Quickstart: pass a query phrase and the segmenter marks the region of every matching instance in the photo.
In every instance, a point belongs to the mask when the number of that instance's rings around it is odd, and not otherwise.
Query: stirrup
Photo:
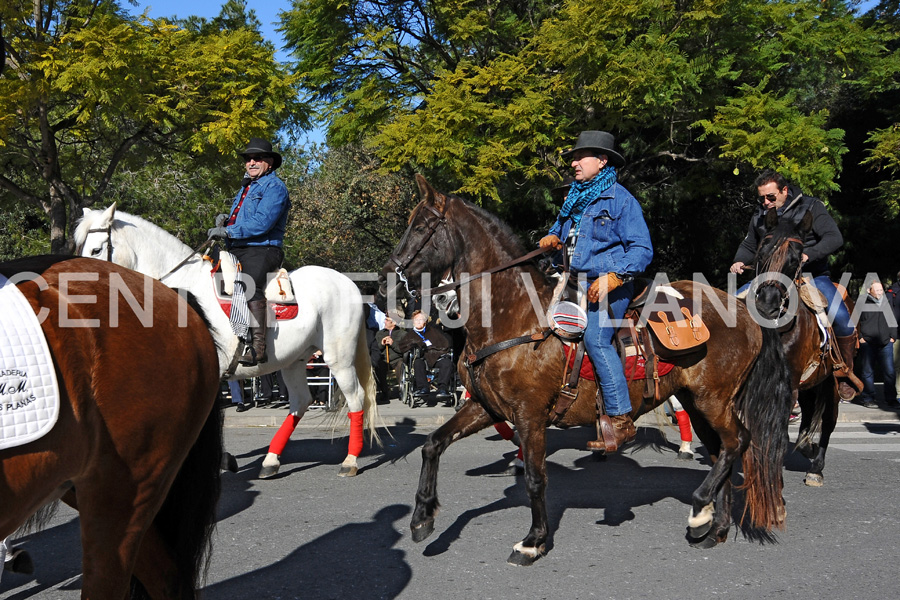
[[[242,366],[256,366],[259,362],[257,358],[255,350],[252,346],[248,346],[238,362]]]

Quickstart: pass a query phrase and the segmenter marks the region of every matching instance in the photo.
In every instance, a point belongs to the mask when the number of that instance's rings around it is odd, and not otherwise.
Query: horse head
[[[404,284],[408,293],[412,296],[420,295],[423,272],[443,276],[449,272],[452,276],[453,267],[458,257],[457,242],[451,228],[451,221],[456,203],[462,204],[459,199],[436,191],[425,178],[417,174],[416,179],[422,200],[412,211],[407,229],[382,270],[379,279],[381,295],[387,295],[389,278],[397,277],[397,285]]]
[[[804,245],[803,241],[812,227],[812,212],[807,212],[797,224],[786,218],[779,218],[776,209],[770,209],[764,219],[764,234],[757,249],[755,264],[757,276],[751,289],[755,291],[756,306],[761,316],[774,320],[782,316],[786,310],[790,295],[795,288],[794,283],[800,275]]]
[[[118,264],[127,268],[135,269],[136,259],[133,251],[127,245],[113,242],[114,235],[125,224],[115,219],[116,207],[116,202],[104,210],[94,210],[87,208],[83,208],[83,216],[75,230],[76,254],[85,257],[95,258]]]

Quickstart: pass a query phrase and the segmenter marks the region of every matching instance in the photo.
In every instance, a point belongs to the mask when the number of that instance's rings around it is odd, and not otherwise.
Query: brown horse
[[[779,219],[775,211],[771,209],[765,218],[766,232],[758,247],[756,259],[757,285],[750,288],[749,298],[753,297],[761,315],[780,326],[782,342],[791,373],[791,388],[801,407],[801,424],[795,448],[812,461],[804,479],[807,486],[820,487],[824,484],[823,471],[826,451],[837,421],[840,398],[834,374],[834,339],[824,348],[815,313],[799,301],[794,310],[788,310],[790,296],[798,297],[797,280],[800,274],[804,239],[812,225],[812,216],[809,212],[796,226],[790,219]],[[852,315],[854,305],[847,299],[848,309]]]
[[[218,497],[222,430],[221,414],[214,407],[219,385],[217,353],[204,319],[175,292],[155,280],[107,262],[90,259],[45,256],[19,260],[0,265],[0,272],[16,284],[39,317],[59,383],[60,406],[57,423],[41,438],[0,451],[0,539],[11,534],[33,516],[48,516],[43,507],[61,498],[79,510],[83,556],[83,598],[121,600],[131,591],[158,599],[193,598],[206,564]],[[135,300],[140,308],[131,309],[129,301]]]
[[[713,335],[704,350],[677,360],[675,368],[661,379],[659,399],[676,393],[715,463],[702,484],[693,494],[688,536],[694,544],[708,548],[726,540],[732,519],[731,473],[736,460],[743,455],[747,509],[754,527],[782,527],[785,514],[781,494],[781,467],[786,445],[790,396],[778,335],[759,328],[742,303],[733,302],[733,327],[715,308],[727,304],[727,294],[711,287],[687,281],[670,286],[692,301]],[[516,424],[524,451],[526,489],[532,505],[532,525],[526,537],[514,547],[509,563],[528,565],[545,553],[549,529],[546,505],[546,431],[560,390],[565,364],[560,342],[551,340],[513,346],[466,367],[461,359],[459,369],[464,385],[473,395],[452,418],[429,436],[422,449],[423,462],[411,526],[414,541],[422,541],[433,532],[438,503],[436,490],[439,457],[449,444],[503,419]],[[422,199],[411,215],[408,229],[381,275],[386,280],[397,276],[415,289],[426,272],[436,281],[449,273],[456,282],[467,273],[482,273],[526,254],[523,247],[507,226],[495,217],[457,197],[440,193],[417,175]],[[465,321],[466,344],[464,357],[497,343],[544,330],[539,313],[546,311],[555,287],[533,262],[494,273],[487,284],[482,280],[462,286],[459,294]],[[594,425],[596,418],[596,385],[591,381],[581,380],[577,399],[564,415],[558,426]],[[634,419],[661,402],[642,398],[643,381],[629,383]]]

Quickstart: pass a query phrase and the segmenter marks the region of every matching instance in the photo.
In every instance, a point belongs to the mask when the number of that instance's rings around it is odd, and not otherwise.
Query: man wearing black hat
[[[241,263],[242,272],[252,278],[255,284],[254,293],[248,297],[248,307],[252,317],[251,326],[252,343],[240,359],[240,364],[250,367],[266,360],[266,334],[267,306],[264,292],[268,274],[280,268],[284,257],[283,243],[290,204],[289,196],[285,183],[273,172],[282,165],[282,156],[273,150],[271,142],[258,138],[251,138],[247,148],[238,154],[244,159],[246,172],[241,187],[235,198],[229,215],[219,215],[216,220],[216,226],[208,231],[210,237],[226,240],[226,246]]]
[[[578,138],[575,147],[562,154],[563,159],[570,160],[575,173],[575,180],[568,191],[558,218],[546,236],[539,241],[543,249],[562,249],[564,239],[570,256],[570,273],[587,282],[588,318],[584,339],[586,350],[594,366],[606,409],[614,428],[618,447],[629,441],[637,434],[631,416],[631,405],[627,384],[619,355],[613,344],[616,321],[622,318],[632,295],[633,277],[646,269],[653,257],[652,243],[640,206],[635,198],[617,182],[616,168],[624,166],[625,160],[614,148],[614,137],[605,131],[583,131]]]

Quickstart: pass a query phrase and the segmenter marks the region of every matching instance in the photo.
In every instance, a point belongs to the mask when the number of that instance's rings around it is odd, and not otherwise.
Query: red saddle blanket
[[[645,364],[645,360],[643,356],[626,356],[625,371],[627,381],[641,380],[646,377]],[[593,381],[595,377],[592,364],[587,353],[585,352],[580,369],[580,377]],[[659,359],[657,371],[660,376],[664,376],[674,368],[674,364]],[[563,350],[568,359],[568,368],[570,369],[574,366],[575,353],[570,351],[570,346],[566,345]]]
[[[282,304],[269,302],[269,306],[274,312],[277,320],[288,320],[296,317],[298,313],[298,304]],[[223,300],[219,297],[218,301],[224,313],[230,318],[232,302],[227,300]]]

